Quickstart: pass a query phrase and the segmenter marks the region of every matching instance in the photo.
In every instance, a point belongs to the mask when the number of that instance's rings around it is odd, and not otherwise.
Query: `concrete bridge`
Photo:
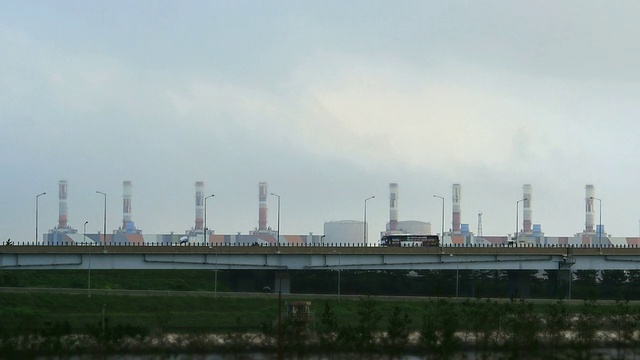
[[[366,247],[318,246],[238,246],[199,244],[173,245],[87,245],[48,245],[36,245],[0,246],[0,269],[7,270],[32,269],[216,269],[224,270],[243,269],[290,270],[554,270],[562,269],[583,270],[640,270],[640,247],[609,247],[489,246],[467,247],[449,246],[439,247]]]
[[[136,245],[93,244],[89,245],[36,245],[0,246],[0,270],[67,269],[83,270],[136,269],[191,269],[214,270],[217,290],[217,270],[274,270],[275,277],[274,290],[290,293],[290,270],[331,270],[339,272],[345,270],[457,270],[489,270],[505,270],[509,278],[511,294],[526,298],[530,292],[530,270],[563,270],[560,274],[571,282],[570,271],[583,270],[640,270],[640,248],[635,246],[625,247],[608,246],[604,247],[582,246],[555,247],[551,246],[493,246],[395,247],[309,246],[233,246],[201,243],[203,244],[169,245],[152,244]]]

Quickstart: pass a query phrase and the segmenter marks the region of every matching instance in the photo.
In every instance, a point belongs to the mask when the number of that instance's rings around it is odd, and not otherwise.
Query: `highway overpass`
[[[0,269],[7,270],[34,269],[213,269],[223,270],[246,269],[284,270],[535,270],[553,270],[562,269],[583,270],[640,270],[640,247],[547,247],[534,246],[492,247],[487,246],[469,247],[346,247],[324,246],[238,246],[198,244],[174,245],[97,245],[85,246],[74,244],[70,245],[24,245],[0,246]]]

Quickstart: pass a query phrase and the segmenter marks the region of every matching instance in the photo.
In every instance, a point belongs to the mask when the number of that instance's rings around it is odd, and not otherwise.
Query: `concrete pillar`
[[[531,289],[531,281],[529,271],[525,270],[507,270],[508,282],[508,294],[510,297],[517,298],[526,299],[531,297],[530,291]]]
[[[285,271],[276,271],[275,276],[274,292],[277,293],[281,292],[284,294],[290,294],[290,273]]]

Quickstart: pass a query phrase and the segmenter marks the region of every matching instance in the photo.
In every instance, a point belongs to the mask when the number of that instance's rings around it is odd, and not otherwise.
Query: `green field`
[[[395,279],[397,289],[417,285],[437,290],[438,279],[408,278],[399,274],[345,274],[341,297],[334,292],[335,279],[330,272],[306,273],[297,280],[306,279],[308,289],[319,289],[320,294],[289,294],[281,295],[259,291],[273,281],[273,272],[219,272],[216,292],[213,271],[94,271],[91,276],[91,292],[88,288],[88,273],[83,271],[0,271],[0,354],[10,354],[9,358],[56,354],[122,354],[142,351],[149,353],[179,353],[273,352],[279,349],[291,354],[321,353],[327,349],[344,354],[414,354],[441,359],[470,350],[477,354],[509,354],[508,358],[559,358],[587,358],[603,348],[640,353],[640,307],[637,302],[615,301],[497,299],[402,296],[354,294],[358,280],[361,289],[372,283],[382,286]],[[300,300],[310,301],[313,320],[309,323],[286,317],[286,302]],[[281,304],[284,316],[281,328],[276,325]],[[178,335],[178,342],[167,340]]]

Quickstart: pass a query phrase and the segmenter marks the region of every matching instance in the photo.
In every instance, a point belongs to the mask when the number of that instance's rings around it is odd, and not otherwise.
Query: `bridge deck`
[[[640,248],[594,247],[533,247],[529,246],[507,247],[371,247],[255,246],[211,246],[191,244],[179,246],[152,246],[148,245],[106,246],[0,246],[0,268],[5,269],[221,269],[324,270],[448,270],[452,269],[469,270],[493,270],[592,269],[596,270],[609,269],[640,270]]]

